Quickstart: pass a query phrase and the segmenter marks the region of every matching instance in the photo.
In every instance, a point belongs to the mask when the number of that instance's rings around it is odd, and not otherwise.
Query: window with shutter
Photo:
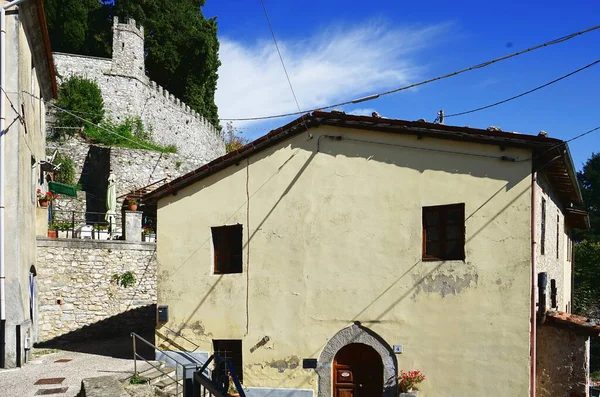
[[[214,259],[214,274],[223,274],[242,273],[242,250],[243,230],[242,225],[211,227],[213,243]]]
[[[423,254],[422,259],[426,261],[445,260],[465,260],[465,254],[464,248],[465,242],[465,206],[463,202],[459,204],[445,205],[437,206],[423,207],[422,217],[423,235]]]

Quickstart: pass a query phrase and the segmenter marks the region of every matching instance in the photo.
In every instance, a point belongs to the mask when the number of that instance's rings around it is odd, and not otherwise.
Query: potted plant
[[[49,203],[57,197],[57,195],[56,195],[51,192],[47,192],[43,194],[42,193],[41,189],[37,189],[37,198],[40,206],[43,207],[48,207]]]
[[[155,232],[151,227],[147,226],[144,226],[142,227],[143,231],[143,241],[148,242],[155,242],[156,240],[156,236]]]
[[[399,387],[401,392],[415,393],[417,391],[416,386],[417,385],[425,380],[425,377],[422,372],[418,370],[408,371],[401,370],[401,373],[397,377]]]
[[[129,211],[136,211],[139,203],[136,199],[127,197],[125,200],[125,205],[127,205]]]
[[[107,224],[94,224],[93,227],[93,238],[99,239],[102,240],[107,240],[109,239],[108,226]]]
[[[67,238],[69,237],[68,232],[73,229],[73,224],[70,222],[56,222],[55,224],[54,222],[55,230],[56,228],[58,234],[58,238]]]
[[[228,373],[229,380],[229,384],[227,392],[227,395],[233,397],[239,397],[240,395],[236,386],[230,373]]]
[[[57,228],[58,228],[57,224],[53,222],[49,224],[47,232],[47,237],[50,238],[57,238],[58,236]]]

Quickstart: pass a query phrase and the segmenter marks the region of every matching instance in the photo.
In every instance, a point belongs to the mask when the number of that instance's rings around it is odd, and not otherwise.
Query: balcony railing
[[[100,240],[119,240],[123,239],[122,220],[123,214],[118,212],[114,217],[107,218],[105,212],[87,212],[60,210],[52,210],[48,226],[49,236],[59,238],[85,239]],[[142,228],[138,231],[142,236],[142,241],[148,241],[155,242],[156,219],[151,217],[142,216]]]

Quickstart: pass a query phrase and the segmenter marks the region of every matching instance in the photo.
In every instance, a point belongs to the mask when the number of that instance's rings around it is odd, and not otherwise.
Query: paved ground
[[[72,346],[64,347],[70,350],[42,349],[34,349],[34,357],[20,369],[10,370],[0,370],[0,396],[5,397],[24,397],[44,395],[59,397],[74,397],[79,393],[82,379],[103,376],[114,376],[120,379],[125,379],[133,374],[133,359],[119,358],[131,354],[130,339],[128,347],[125,341],[115,355],[115,342],[109,341],[94,345],[92,349],[88,346],[82,347]],[[66,378],[59,383],[34,385],[39,379]],[[57,393],[48,394],[40,390],[68,388]],[[138,367],[138,372],[148,367],[146,363],[143,367]],[[58,360],[71,360],[66,362],[55,362]]]

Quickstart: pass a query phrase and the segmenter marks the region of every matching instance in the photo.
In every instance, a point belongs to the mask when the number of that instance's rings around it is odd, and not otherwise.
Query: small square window
[[[242,340],[213,340],[214,354],[219,356],[220,359],[230,361],[233,367],[236,375],[241,383],[243,383],[243,372],[242,349]],[[223,361],[219,367],[214,369],[218,371],[222,371],[225,376],[229,370],[226,363]]]
[[[427,261],[444,260],[465,260],[465,254],[464,248],[465,242],[465,206],[463,202],[459,204],[445,205],[437,206],[423,207],[422,217],[423,237],[423,252],[422,259]]]
[[[242,273],[242,225],[234,225],[230,226],[212,227],[211,229],[213,242],[214,256],[214,274],[223,274]]]

